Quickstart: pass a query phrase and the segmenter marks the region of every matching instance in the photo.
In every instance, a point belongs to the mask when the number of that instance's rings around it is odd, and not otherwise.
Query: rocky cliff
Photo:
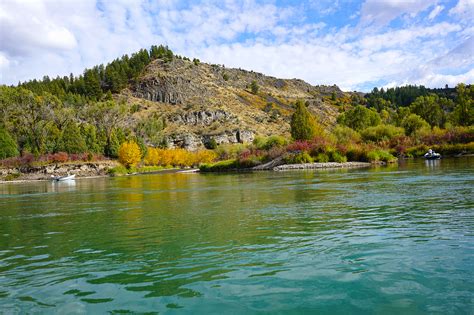
[[[307,101],[308,107],[324,125],[334,124],[338,111],[333,98],[346,96],[337,86],[313,86],[301,80],[293,79],[279,79],[251,71],[227,68],[223,66],[200,63],[176,58],[169,63],[159,59],[151,63],[139,80],[123,91],[119,97],[125,97],[130,105],[139,108],[132,118],[137,120],[152,115],[163,117],[166,126],[163,131],[163,136],[170,147],[177,146],[195,150],[209,143],[213,140],[217,143],[239,143],[251,142],[256,135],[289,135],[289,123],[295,100],[300,99]],[[249,88],[254,80],[259,90]]]

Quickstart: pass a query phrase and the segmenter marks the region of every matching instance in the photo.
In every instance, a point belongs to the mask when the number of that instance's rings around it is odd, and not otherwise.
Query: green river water
[[[426,162],[422,160],[406,161],[396,166],[347,170],[268,172],[233,174],[190,174],[176,173],[110,178],[83,179],[70,183],[41,182],[0,184],[0,314],[118,314],[141,313],[238,314],[270,313],[293,314],[474,314],[474,157]]]

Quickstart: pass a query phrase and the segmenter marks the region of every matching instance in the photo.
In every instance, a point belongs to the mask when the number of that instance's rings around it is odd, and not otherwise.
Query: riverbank
[[[0,168],[0,183],[16,181],[15,182],[51,180],[51,176],[63,176],[69,174],[74,174],[78,178],[106,176],[109,174],[110,169],[119,166],[118,162],[111,160],[105,160],[107,161],[68,163],[60,163],[44,165],[33,165],[14,168]]]
[[[182,169],[180,168],[152,168],[146,167],[140,168],[127,172],[122,172],[123,166],[115,161],[101,161],[103,162],[85,163],[72,163],[48,165],[25,168],[21,170],[18,168],[0,168],[0,184],[5,183],[23,183],[32,182],[51,181],[51,176],[63,176],[67,174],[72,174],[76,175],[76,179],[85,179],[105,177],[128,176],[149,175],[167,173],[188,173],[199,172],[199,169],[191,168]]]

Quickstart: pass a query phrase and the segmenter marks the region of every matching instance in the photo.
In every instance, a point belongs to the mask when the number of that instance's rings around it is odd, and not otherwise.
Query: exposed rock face
[[[255,136],[253,132],[249,130],[227,130],[221,133],[212,135],[206,135],[198,136],[192,133],[188,134],[178,134],[172,135],[167,138],[168,147],[173,148],[184,148],[188,150],[194,151],[206,147],[213,139],[218,144],[241,143],[251,143]]]
[[[243,143],[250,143],[254,141],[255,136],[253,132],[249,130],[239,130],[237,133],[237,138],[238,142]]]
[[[175,84],[169,80],[162,78],[153,78],[155,79],[140,82],[135,86],[133,94],[134,96],[148,100],[156,102],[160,102],[174,104],[179,104],[183,103],[180,85],[182,85],[182,78],[176,78],[176,82],[179,82],[180,84]]]
[[[167,142],[169,148],[184,148],[191,151],[195,151],[202,147],[203,145],[202,141],[199,137],[194,134],[190,133],[192,134],[179,134],[171,135],[166,138],[166,142]]]
[[[172,116],[168,119],[171,121],[178,124],[193,125],[210,125],[215,122],[225,122],[230,120],[234,118],[232,114],[222,110],[217,110],[215,111],[200,111],[180,113]]]

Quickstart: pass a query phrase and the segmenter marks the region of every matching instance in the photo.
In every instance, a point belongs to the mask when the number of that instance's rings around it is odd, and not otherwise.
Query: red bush
[[[296,141],[290,144],[286,147],[287,152],[308,152],[312,150],[313,148],[312,142],[304,140],[298,140],[300,141]]]
[[[51,162],[57,163],[61,163],[66,162],[69,160],[69,157],[67,153],[65,152],[60,152],[53,154],[51,157]]]

